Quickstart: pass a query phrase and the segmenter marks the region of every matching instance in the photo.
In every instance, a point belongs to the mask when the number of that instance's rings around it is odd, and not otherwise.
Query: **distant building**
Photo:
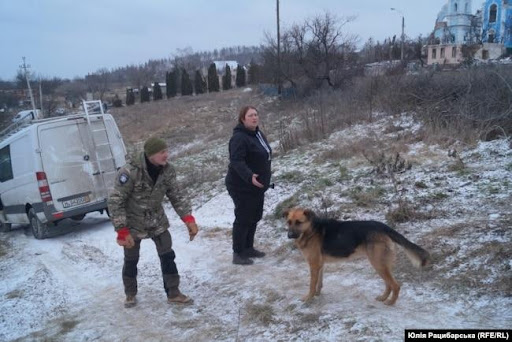
[[[471,0],[448,0],[442,8],[437,17],[430,43],[427,47],[427,64],[460,64],[465,58],[463,51],[465,46],[474,46],[480,43],[480,47],[473,56],[478,59],[497,59],[507,51],[512,54],[512,0],[485,0],[481,9],[472,15]],[[467,49],[469,54],[471,49]]]
[[[437,17],[434,30],[434,36],[438,44],[463,44],[476,43],[478,36],[476,21],[476,15],[472,15],[471,0],[449,0],[442,8]]]
[[[479,40],[479,15],[472,15],[472,5],[471,0],[448,0],[439,13],[436,19],[433,35],[431,42],[427,48],[427,64],[439,64],[443,65],[450,64],[460,64],[463,60],[463,45],[476,44]]]
[[[449,64],[458,64],[463,61],[462,44],[439,44],[435,45],[429,45],[427,48],[427,65],[436,64],[444,65]]]

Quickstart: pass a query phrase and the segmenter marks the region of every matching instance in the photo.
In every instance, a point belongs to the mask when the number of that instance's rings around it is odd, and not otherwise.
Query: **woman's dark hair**
[[[243,124],[243,120],[245,119],[245,116],[249,109],[253,109],[257,112],[259,111],[253,106],[245,106],[243,107],[242,107],[239,113],[238,121]]]

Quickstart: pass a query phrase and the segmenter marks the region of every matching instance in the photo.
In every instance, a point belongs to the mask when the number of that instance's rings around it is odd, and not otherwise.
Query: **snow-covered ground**
[[[421,142],[410,143],[402,155],[413,162],[413,169],[397,174],[401,194],[426,216],[396,225],[397,230],[432,252],[433,265],[423,270],[415,270],[400,252],[395,276],[402,284],[401,296],[395,306],[389,307],[374,299],[383,289],[382,282],[365,259],[345,263],[328,265],[325,274],[323,293],[307,305],[299,300],[308,290],[308,270],[300,253],[287,238],[284,223],[273,214],[283,201],[295,197],[294,201],[341,217],[384,220],[386,212],[397,199],[390,180],[371,174],[371,166],[362,159],[317,160],[331,146],[341,146],[364,136],[364,132],[381,131],[390,124],[389,118],[383,118],[369,126],[354,127],[334,134],[327,140],[276,158],[273,165],[277,188],[267,193],[264,218],[257,229],[256,244],[268,254],[250,266],[231,265],[231,224],[233,220],[233,205],[220,179],[209,186],[207,194],[199,192],[194,196],[194,214],[201,230],[195,241],[189,242],[185,227],[167,203],[177,264],[181,275],[181,290],[195,300],[191,306],[173,306],[168,304],[163,289],[159,262],[154,245],[150,240],[143,241],[139,266],[138,306],[125,310],[121,272],[123,257],[122,249],[116,244],[113,228],[107,216],[98,213],[89,215],[81,222],[64,222],[58,226],[54,237],[42,241],[26,235],[22,226],[15,226],[13,231],[0,234],[0,341],[7,341],[325,341],[401,341],[407,328],[511,328],[512,322],[511,200],[512,153],[507,140],[481,142],[478,146],[457,148],[465,171],[451,167],[456,160],[448,156],[446,148],[425,145]],[[351,191],[358,187],[363,193],[379,186],[381,194],[368,206],[357,206]],[[415,132],[419,127],[405,115],[393,123],[404,131]],[[220,144],[210,155],[226,149]]]

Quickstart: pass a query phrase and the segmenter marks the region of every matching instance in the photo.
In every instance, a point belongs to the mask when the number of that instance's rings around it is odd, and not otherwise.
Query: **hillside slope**
[[[170,206],[166,204],[184,292],[195,298],[194,306],[170,307],[165,300],[157,255],[151,242],[143,242],[139,271],[139,305],[133,309],[124,309],[121,278],[122,250],[115,244],[113,228],[107,216],[94,213],[80,223],[64,222],[57,227],[52,238],[40,241],[24,234],[21,226],[8,233],[0,233],[0,341],[113,341],[347,341],[402,341],[405,328],[509,328],[512,320],[512,209],[510,205],[512,190],[512,151],[507,140],[497,140],[469,146],[456,143],[446,146],[425,144],[421,124],[411,115],[389,116],[380,114],[370,123],[362,123],[338,130],[321,141],[302,145],[285,154],[279,150],[280,126],[300,123],[300,118],[283,104],[252,92],[234,91],[136,106],[113,111],[130,149],[155,132],[169,140],[173,162],[194,206],[194,213],[201,230],[195,241],[188,242],[186,230]],[[287,237],[284,223],[280,217],[282,209],[293,205],[301,205],[340,219],[373,219],[388,222],[412,241],[429,250],[433,258],[432,265],[422,270],[414,269],[401,251],[398,255],[396,277],[403,287],[395,307],[388,307],[374,299],[382,290],[382,282],[365,259],[326,266],[323,294],[307,305],[298,300],[308,291],[308,270],[300,253]],[[233,205],[224,188],[223,179],[227,165],[227,143],[240,106],[251,103],[260,109],[264,128],[276,153],[273,165],[275,188],[267,192],[264,218],[260,223],[256,237],[256,246],[267,252],[267,256],[248,267],[231,265],[231,229]]]

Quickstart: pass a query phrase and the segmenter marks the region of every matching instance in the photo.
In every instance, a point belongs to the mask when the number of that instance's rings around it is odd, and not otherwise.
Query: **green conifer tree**
[[[169,72],[167,77],[166,78],[166,92],[167,98],[175,97],[177,93],[177,76],[176,69],[170,72]]]
[[[195,84],[195,93],[197,94],[201,94],[205,93],[206,89],[206,82],[200,70],[198,70],[200,69],[196,70],[194,82]]]
[[[227,90],[231,89],[231,70],[228,64],[226,64],[225,73],[223,77],[223,90]]]
[[[184,69],[182,69],[181,85],[182,87],[181,92],[182,96],[194,95],[193,94],[193,86],[187,71]]]
[[[211,92],[218,92],[220,89],[219,81],[217,73],[217,71],[215,63],[213,63],[209,66],[208,71],[208,91]]]
[[[239,64],[237,67],[236,80],[236,86],[239,87],[243,87],[246,85],[246,81],[245,68],[243,67]]]

